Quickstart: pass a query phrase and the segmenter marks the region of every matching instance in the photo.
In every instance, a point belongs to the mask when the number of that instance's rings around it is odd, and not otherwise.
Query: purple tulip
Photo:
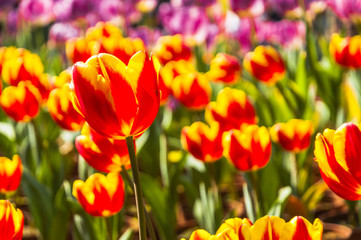
[[[246,16],[251,16],[255,17],[260,16],[264,13],[265,7],[265,5],[264,0],[230,0],[230,6],[233,11],[243,16],[248,15]]]
[[[130,28],[128,29],[128,33],[129,37],[142,39],[146,46],[150,48],[155,45],[156,42],[161,35],[161,31],[158,29],[152,29],[146,26],[140,26],[136,28]]]
[[[59,22],[52,25],[49,32],[49,38],[50,40],[55,42],[56,43],[65,43],[68,39],[75,38],[79,36],[80,36],[80,29],[73,25],[74,24],[63,22]]]
[[[341,0],[343,1],[337,0],[327,0],[327,3],[336,14],[340,17],[345,19],[349,19],[360,18],[361,14],[361,0]]]
[[[19,9],[19,13],[22,18],[27,21],[29,21],[34,24],[39,24],[44,25],[49,23],[53,18],[53,1],[51,0],[23,0],[20,2]]]

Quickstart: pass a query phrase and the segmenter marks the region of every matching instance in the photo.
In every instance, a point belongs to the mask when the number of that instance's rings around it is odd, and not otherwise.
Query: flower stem
[[[155,233],[153,225],[151,221],[151,219],[150,215],[146,209],[145,210],[146,224],[148,227],[148,232],[152,240],[156,240],[157,239]],[[123,178],[124,179],[125,179],[133,192],[135,192],[134,188],[134,184],[132,180],[124,166],[123,164],[122,167],[122,171],[120,172]],[[145,209],[145,206],[144,207]]]
[[[145,240],[147,239],[146,234],[146,228],[145,215],[143,199],[140,183],[139,171],[135,154],[134,144],[133,140],[133,136],[128,136],[127,138],[126,136],[126,141],[130,160],[134,183],[134,190],[136,203],[138,219],[139,227],[139,232],[140,240]]]
[[[257,218],[259,218],[265,214],[265,211],[263,198],[262,191],[261,191],[258,177],[255,172],[256,171],[250,171],[249,175],[251,180],[252,187],[254,190],[256,197],[256,204]]]

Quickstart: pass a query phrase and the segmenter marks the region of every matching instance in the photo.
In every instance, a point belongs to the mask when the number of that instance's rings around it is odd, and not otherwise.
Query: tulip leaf
[[[249,188],[247,183],[244,183],[242,189],[243,187],[243,193],[244,197],[245,207],[248,219],[250,219],[253,224],[256,220],[255,208],[253,203],[251,190]]]
[[[129,229],[126,230],[119,239],[120,240],[130,240],[135,238],[133,238],[134,232],[133,230],[129,228]]]
[[[48,236],[49,228],[49,224],[53,216],[52,199],[50,191],[46,186],[37,181],[37,179],[31,174],[27,168],[24,168],[22,179],[22,188],[25,194],[29,201],[29,206],[31,214],[34,220],[35,225],[37,226],[43,236]]]
[[[292,192],[292,191],[291,187],[287,186],[282,188],[278,191],[278,196],[269,210],[267,214],[268,215],[272,216],[276,216],[280,217],[287,202],[287,200],[291,194]]]

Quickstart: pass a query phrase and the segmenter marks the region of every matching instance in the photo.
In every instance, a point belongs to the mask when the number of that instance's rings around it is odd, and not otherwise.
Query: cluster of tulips
[[[71,175],[72,187],[64,180],[54,185],[65,190],[53,196],[55,204],[60,198],[67,200],[79,230],[86,222],[96,225],[96,220],[89,220],[88,215],[80,221],[78,217],[84,212],[97,218],[114,219],[126,204],[129,193],[134,193],[139,239],[165,239],[170,236],[164,226],[175,219],[164,219],[159,210],[173,212],[178,203],[169,204],[173,196],[161,188],[145,190],[144,159],[138,149],[143,148],[148,135],[158,131],[160,140],[165,138],[165,148],[153,156],[166,157],[160,171],[164,186],[183,194],[191,183],[186,180],[173,183],[167,165],[171,158],[177,166],[173,177],[182,175],[187,161],[209,172],[199,185],[209,187],[210,191],[199,188],[202,208],[219,204],[209,192],[219,193],[214,166],[226,158],[236,172],[226,168],[221,169],[225,175],[244,174],[245,182],[243,197],[248,218],[231,218],[226,214],[220,219],[229,218],[219,225],[220,221],[208,222],[202,214],[205,224],[200,224],[203,229],[191,230],[176,237],[193,240],[251,240],[262,239],[299,240],[303,239],[322,240],[323,224],[317,217],[312,225],[304,216],[292,215],[287,223],[281,216],[288,199],[296,196],[296,202],[302,205],[306,195],[316,194],[299,185],[314,162],[307,162],[307,151],[311,150],[311,156],[318,164],[322,179],[336,195],[344,199],[354,201],[361,199],[361,168],[359,163],[361,135],[361,125],[346,121],[346,116],[338,120],[336,112],[342,108],[329,91],[344,89],[347,93],[344,101],[349,114],[361,118],[359,106],[353,90],[340,76],[347,78],[361,66],[361,36],[343,37],[333,34],[327,50],[331,56],[328,63],[318,61],[317,51],[310,45],[308,51],[299,53],[295,81],[291,80],[285,56],[272,45],[260,45],[243,55],[243,68],[238,56],[219,50],[212,55],[199,53],[201,48],[180,34],[161,36],[154,46],[148,46],[139,38],[124,37],[120,29],[110,22],[100,22],[86,30],[84,36],[68,40],[65,47],[66,62],[70,64],[54,77],[45,72],[46,64],[39,55],[28,50],[11,46],[0,48],[1,95],[0,104],[6,116],[0,120],[9,124],[13,132],[17,152],[11,159],[0,156],[0,240],[22,239],[26,216],[18,205],[20,196],[37,196],[29,199],[30,213],[35,213],[34,205],[38,197],[43,200],[48,192],[40,194],[41,185],[37,179],[47,181],[45,175],[66,169],[45,161],[51,158],[40,150],[52,144],[41,138],[42,127],[36,119],[48,115],[64,132],[71,135],[70,145],[75,147],[81,158],[74,160],[78,165],[79,173]],[[277,167],[276,159],[288,156],[288,170],[285,182],[275,199],[268,200],[262,188],[272,187],[258,173],[271,164]],[[186,116],[175,123],[176,134],[172,136],[174,144],[168,147],[167,133],[173,130],[166,124],[168,111],[170,120],[178,114]],[[325,119],[306,108],[311,102],[328,108],[331,120]],[[21,145],[21,132],[36,132],[29,141],[35,142],[31,157],[27,148]],[[319,88],[306,82],[306,58],[307,54]],[[118,222],[107,223],[106,230],[109,239],[118,238],[120,231]],[[333,65],[339,75],[327,75],[325,68]],[[59,221],[69,222],[70,216],[59,212]],[[44,240],[48,230],[42,226],[40,230]],[[335,128],[336,119],[340,126],[335,130],[325,129],[327,125]],[[290,109],[286,117],[279,117],[285,108]],[[303,159],[306,166],[301,172],[299,159]],[[157,177],[148,181],[158,187]],[[87,174],[81,175],[81,167],[88,169]],[[44,172],[37,172],[38,165],[45,168]],[[247,76],[244,85],[240,76]],[[313,134],[322,127],[323,133]],[[83,159],[89,166],[80,165]],[[324,79],[333,81],[328,86]],[[20,187],[25,192],[15,193]],[[276,169],[268,177],[278,173]],[[157,194],[153,200],[148,198]]]

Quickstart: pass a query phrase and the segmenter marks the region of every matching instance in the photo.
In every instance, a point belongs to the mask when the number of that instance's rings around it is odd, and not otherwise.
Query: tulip
[[[51,116],[59,126],[67,130],[76,131],[80,130],[84,123],[84,119],[74,108],[71,102],[68,97],[67,90],[60,88],[56,88],[51,91],[48,99],[47,104],[48,109]]]
[[[175,34],[177,35],[169,36],[163,36],[159,38],[153,50],[154,53],[157,57],[162,65],[164,65],[170,61],[177,61],[182,59],[185,60],[189,60],[192,56],[191,50],[185,43],[183,37],[179,34]]]
[[[256,79],[269,85],[271,85],[284,78],[285,74],[285,66],[281,56],[276,49],[270,46],[257,46],[253,52],[249,52],[245,55],[243,63],[246,70],[256,78]]]
[[[338,34],[333,34],[332,37],[329,48],[330,53],[336,62],[342,66],[350,68],[360,68],[361,66],[361,36],[357,35],[357,36],[341,38]]]
[[[118,172],[122,170],[122,165],[126,169],[130,169],[130,163],[127,146],[125,140],[116,140],[107,138],[99,134],[90,128],[88,124],[85,124],[82,129],[81,135],[77,137],[76,136],[75,145],[78,151],[88,164],[94,168],[99,171],[106,172]]]
[[[239,129],[245,124],[257,124],[257,119],[254,108],[250,101],[248,100],[246,95],[243,91],[226,87],[219,92],[217,96],[217,101],[209,103],[206,107],[205,113],[205,117],[208,123],[209,122],[215,121],[219,122],[222,131],[227,131],[233,129]]]
[[[91,51],[95,43],[95,41],[89,41],[83,38],[76,38],[72,39],[69,39],[66,43],[66,50],[65,48],[67,58],[73,63],[75,63],[79,61],[87,61],[92,55]]]
[[[17,49],[18,54],[17,52],[13,57],[9,57],[4,63],[2,69],[2,77],[5,82],[10,85],[14,86],[18,85],[22,81],[30,81],[40,92],[42,99],[46,100],[49,94],[50,90],[50,85],[49,80],[46,74],[44,74],[44,68],[41,60],[39,56],[30,52],[30,51],[22,49]]]
[[[355,200],[361,200],[361,180],[360,175],[361,169],[359,165],[359,144],[361,140],[361,132],[360,127],[352,123],[345,123],[339,127],[336,131],[329,129],[324,130],[323,134],[318,133],[316,137],[314,155],[315,153],[315,159],[318,163],[322,177],[326,183],[336,194],[345,199],[354,201]]]
[[[230,6],[232,10],[233,11],[237,13],[241,16],[255,16],[253,17],[261,16],[263,13],[265,9],[265,2],[262,0],[230,0]]]
[[[63,71],[57,76],[55,76],[54,85],[55,88],[63,88],[66,84],[71,82],[71,69],[69,68]]]
[[[37,115],[39,111],[39,107],[41,102],[41,96],[37,88],[32,85],[28,80],[24,82],[20,82],[18,86],[9,86],[5,88],[0,97],[0,103],[4,111],[8,115],[16,121],[25,121],[25,122],[29,121]]]
[[[148,58],[145,52],[137,52],[130,60],[128,66],[117,58],[109,54],[101,54],[91,57],[86,63],[80,62],[76,63],[73,67],[73,78],[71,84],[68,86],[71,100],[75,108],[95,131],[108,138],[123,139],[129,136],[139,137],[151,124],[157,115],[160,102],[160,94],[158,88],[158,65],[155,58]]]
[[[164,104],[168,98],[172,91],[172,87],[173,81],[176,77],[182,74],[194,73],[196,70],[193,64],[189,61],[184,60],[181,60],[177,61],[171,61],[166,64],[160,69],[159,76],[159,87],[161,91],[161,104]]]
[[[300,239],[318,240],[322,240],[323,227],[322,222],[318,219],[315,220],[313,224],[301,216],[296,216],[287,223],[281,218],[274,216],[264,216],[256,221],[254,225],[247,219],[242,219],[238,218],[228,219],[221,226],[218,230],[215,235],[210,235],[206,230],[199,229],[193,232],[189,240],[262,240],[266,239],[279,240],[302,240]]]
[[[15,209],[11,203],[7,200],[0,200],[0,239],[7,240],[21,240],[23,235],[24,219],[23,212],[19,209]]]
[[[23,169],[20,157],[18,155],[14,155],[11,161],[9,158],[4,157],[0,157],[0,192],[5,193],[11,191],[16,191],[19,186],[21,180],[22,174]]]
[[[54,17],[53,14],[53,1],[51,0],[22,0],[19,5],[19,13],[22,18],[26,21],[30,22],[37,25],[45,25],[51,22]]]
[[[314,223],[312,224],[307,220],[304,218],[300,216],[296,216],[286,223],[283,228],[280,237],[280,239],[285,240],[296,240],[301,239],[320,240],[322,239],[323,227],[322,223],[319,219],[315,219]]]
[[[211,80],[217,82],[222,82],[228,84],[233,84],[237,82],[240,76],[241,72],[241,67],[236,57],[223,53],[218,53],[212,60],[210,64],[210,71],[207,73]]]
[[[224,133],[222,143],[224,150],[223,154],[235,165],[235,167],[242,171],[256,170],[262,168],[269,162],[271,154],[271,146],[270,137],[269,133],[265,127],[259,127],[256,125],[249,125],[240,130],[234,129],[228,132]]]
[[[123,37],[121,32],[119,28],[111,23],[109,22],[99,22],[93,27],[91,27],[87,29],[85,38],[89,41],[97,41],[101,39],[102,38],[118,38],[118,39]]]
[[[82,206],[86,212],[94,216],[99,216],[108,217],[117,213],[121,210],[124,202],[124,186],[123,181],[121,177],[118,173],[112,172],[105,176],[99,173],[92,174],[84,183],[82,180],[76,180],[73,184],[73,195],[79,202]]]
[[[121,60],[124,64],[128,64],[129,60],[133,55],[139,51],[145,51],[145,47],[144,43],[141,39],[137,38],[107,38],[100,41],[99,40],[99,44],[94,46],[92,50],[92,55],[94,55],[100,53],[108,53],[113,55]]]
[[[213,162],[221,158],[223,153],[222,142],[222,135],[219,129],[219,123],[213,122],[210,127],[205,124],[201,122],[194,122],[191,126],[187,126],[182,129],[181,136],[181,141],[183,148],[190,152],[194,157],[202,161],[207,162]]]
[[[172,92],[175,98],[185,106],[190,109],[199,110],[203,109],[210,101],[211,93],[212,90],[209,82],[205,75],[197,72],[191,73],[178,75],[173,81],[172,86]]]
[[[308,148],[310,144],[310,138],[313,132],[313,123],[308,120],[296,119],[292,119],[285,123],[278,123],[274,125],[271,129],[271,134],[273,141],[278,142],[285,150],[297,153]]]

